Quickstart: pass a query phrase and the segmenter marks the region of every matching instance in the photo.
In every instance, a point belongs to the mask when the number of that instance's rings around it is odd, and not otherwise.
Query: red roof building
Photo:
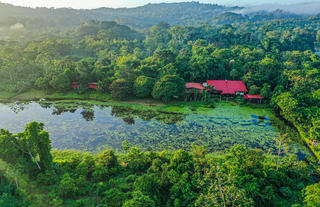
[[[75,89],[79,89],[80,85],[80,83],[78,82],[72,82],[71,85],[72,88]]]
[[[98,87],[98,83],[88,83],[88,87],[91,89],[97,89]]]
[[[227,94],[231,94],[236,95],[237,93],[235,92],[240,92],[244,93],[248,92],[248,91],[244,82],[242,81],[237,81],[219,80],[207,80],[207,85],[212,87],[216,90],[221,92],[222,95]]]
[[[244,95],[244,98],[247,99],[263,99],[265,98],[259,95]]]
[[[186,86],[187,92],[192,90],[195,89],[199,90],[201,94],[206,88],[201,84],[199,83],[186,83]]]

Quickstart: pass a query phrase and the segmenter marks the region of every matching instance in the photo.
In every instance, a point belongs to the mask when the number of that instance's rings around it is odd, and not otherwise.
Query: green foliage
[[[152,94],[153,97],[157,99],[160,99],[165,102],[168,102],[174,98],[179,98],[183,96],[185,89],[185,84],[184,80],[179,77],[175,75],[166,75],[159,80],[161,81],[156,82],[153,89]]]
[[[72,179],[68,173],[65,173],[62,177],[60,182],[57,188],[58,193],[59,191],[59,196],[61,196],[61,198],[71,198],[76,195],[79,190],[79,189],[76,184],[76,182],[73,178]]]
[[[135,180],[134,185],[136,191],[140,191],[141,192],[145,195],[152,199],[156,204],[159,204],[160,202],[159,195],[160,191],[160,187],[158,182],[157,177],[155,174],[144,174]]]
[[[307,207],[312,207],[319,206],[320,204],[320,183],[315,183],[317,184],[310,185],[305,188],[304,193],[305,196],[304,201]]]
[[[37,79],[35,83],[36,86],[40,89],[48,89],[50,86],[50,81],[48,77],[41,77]]]
[[[206,153],[206,148],[199,146],[192,146],[192,153],[183,150],[156,152],[144,152],[137,148],[126,145],[126,154],[116,154],[111,150],[106,150],[96,155],[74,151],[51,151],[54,159],[56,174],[34,174],[34,170],[29,172],[35,178],[35,184],[41,186],[38,190],[45,191],[47,195],[46,200],[52,206],[111,206],[115,207],[124,206],[230,206],[285,206],[302,205],[303,199],[307,206],[317,206],[317,187],[310,176],[313,169],[304,161],[298,161],[294,155],[283,154],[277,163],[276,156],[257,149],[246,150],[241,145],[236,145],[226,152],[224,156],[217,157]],[[26,137],[29,141],[27,145],[37,141],[29,135],[39,134],[43,125],[33,122],[26,127]],[[8,190],[2,191],[0,187],[0,202],[9,201],[14,203],[18,202],[7,194]],[[43,182],[43,175],[54,179],[50,182]],[[2,136],[11,136],[9,132],[2,130]],[[24,157],[21,153],[15,158]],[[14,160],[6,160],[13,164]]]
[[[119,166],[117,160],[117,158],[112,150],[106,150],[98,154],[95,166],[95,170],[93,174],[96,180],[105,181],[111,176],[115,174],[118,170]]]
[[[320,141],[320,120],[316,120],[318,121],[313,121],[312,125],[313,125],[310,129],[310,138],[313,140]]]
[[[138,97],[142,98],[151,96],[151,94],[154,84],[154,79],[144,76],[140,76],[135,80],[134,87],[134,94]]]
[[[49,133],[46,131],[44,131],[44,124],[42,123],[32,122],[28,124],[27,124],[24,132],[18,134],[18,137],[21,139],[23,148],[32,156],[33,153],[35,155],[34,156],[38,155],[40,160],[39,164],[43,173],[47,170],[51,170],[52,168],[52,157],[50,152],[51,150],[51,144],[50,146],[51,141],[49,137]],[[33,158],[35,162],[35,157],[34,158],[33,156]]]
[[[7,179],[0,174],[0,206],[3,207],[25,207],[30,206],[25,197],[26,197],[22,192],[13,185],[9,183]]]
[[[111,92],[111,96],[114,98],[122,100],[126,99],[131,94],[132,88],[131,89],[127,81],[123,79],[118,79],[114,81],[113,81],[110,87]]]
[[[126,201],[123,205],[123,207],[155,207],[154,201],[149,198],[150,197],[143,195],[140,191],[136,191],[134,192],[133,193],[133,198],[130,200]]]
[[[63,73],[56,76],[53,76],[52,81],[51,79],[50,84],[54,90],[55,89],[58,92],[65,92],[69,90],[70,90],[71,84],[71,82],[67,75],[66,75]],[[43,84],[41,80],[41,85]],[[37,83],[39,84],[39,82]],[[39,87],[39,85],[37,86]]]
[[[256,85],[251,85],[253,86],[250,86],[249,90],[249,94],[253,94],[253,95],[257,94],[259,89],[258,88]]]
[[[270,84],[264,83],[262,89],[260,91],[260,95],[266,99],[270,99],[272,95],[272,92]]]
[[[44,125],[42,123],[32,122],[25,127],[25,131],[17,134],[18,135],[11,135],[8,131],[0,130],[0,145],[1,149],[0,158],[4,160],[17,165],[21,165],[25,170],[32,170],[32,171],[36,169],[42,172],[51,171],[53,166],[51,152],[50,154],[51,148],[50,144],[51,142],[48,132],[43,129]],[[18,156],[22,154],[25,156]]]

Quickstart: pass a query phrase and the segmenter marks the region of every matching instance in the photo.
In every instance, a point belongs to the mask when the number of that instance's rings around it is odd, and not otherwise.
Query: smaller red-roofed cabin
[[[186,92],[188,93],[192,93],[196,91],[199,91],[199,93],[203,93],[203,90],[207,89],[201,84],[199,83],[186,83]]]
[[[259,100],[260,102],[261,103],[264,98],[265,97],[263,97],[259,95],[244,95],[244,98],[250,100]]]
[[[97,89],[98,87],[98,83],[88,83],[88,88],[93,89]]]
[[[71,85],[72,88],[76,90],[77,89],[79,89],[80,85],[80,83],[78,82],[72,82]]]

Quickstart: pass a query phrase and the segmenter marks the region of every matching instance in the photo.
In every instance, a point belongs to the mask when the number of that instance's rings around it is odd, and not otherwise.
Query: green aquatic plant
[[[108,148],[118,151],[122,151],[122,142],[127,139],[132,145],[148,151],[153,150],[160,151],[164,149],[174,150],[179,149],[190,149],[192,145],[206,146],[208,152],[223,153],[225,149],[237,144],[241,144],[248,148],[259,148],[265,151],[276,152],[275,139],[281,134],[288,134],[285,139],[290,147],[289,151],[302,155],[307,153],[297,135],[296,131],[281,120],[269,109],[255,108],[227,103],[216,103],[214,109],[203,103],[190,103],[183,105],[178,104],[174,107],[184,107],[188,113],[177,113],[158,110],[138,109],[131,105],[127,106],[113,105],[115,106],[96,105],[85,102],[58,101],[54,102],[42,101],[38,103],[23,104],[24,109],[23,113],[11,114],[11,109],[4,105],[0,105],[1,114],[0,121],[1,125],[14,131],[19,131],[21,126],[31,117],[35,120],[45,122],[47,128],[51,134],[54,148],[61,149],[77,149],[95,152]]]

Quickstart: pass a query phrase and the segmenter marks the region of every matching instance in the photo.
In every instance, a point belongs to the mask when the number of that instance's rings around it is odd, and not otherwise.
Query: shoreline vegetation
[[[253,108],[271,108],[270,104],[257,104],[244,101],[238,98],[224,98],[222,99],[217,97],[213,98],[206,102],[197,100],[195,101],[186,101],[181,99],[171,100],[170,102],[164,103],[164,102],[150,97],[148,98],[142,98],[131,96],[126,99],[122,100],[112,98],[110,94],[106,93],[102,93],[97,91],[91,91],[79,94],[75,91],[64,93],[54,92],[54,91],[47,93],[41,90],[37,89],[32,89],[25,92],[19,93],[12,93],[4,91],[0,91],[0,102],[15,102],[44,101],[76,101],[80,102],[93,104],[97,105],[116,106],[124,106],[133,107],[134,109],[147,110],[158,110],[162,112],[177,113],[187,113],[183,110],[183,106],[211,108],[215,108],[215,103],[229,103],[233,105],[238,105],[249,106]]]
[[[27,149],[17,147],[13,142],[15,136],[6,131],[0,131],[0,148],[6,151],[0,150],[0,172],[10,184],[10,190],[16,193],[15,201],[18,206],[82,206],[88,207],[109,205],[113,206],[138,207],[174,206],[178,201],[180,206],[188,206],[193,203],[196,207],[204,206],[208,202],[219,204],[226,202],[233,202],[240,206],[260,206],[260,204],[274,206],[283,206],[302,205],[308,190],[303,190],[305,186],[313,184],[314,180],[310,176],[313,172],[313,167],[305,162],[296,160],[295,155],[282,154],[269,154],[257,149],[245,149],[240,145],[236,145],[226,151],[225,155],[216,155],[206,152],[206,149],[200,146],[193,146],[190,151],[181,150],[154,152],[145,152],[136,147],[132,147],[127,141],[123,143],[124,153],[118,153],[107,149],[95,155],[90,153],[73,150],[52,150],[50,146],[49,134],[43,130],[43,124],[32,122],[27,125],[24,132],[19,133],[19,139],[15,141]],[[37,159],[33,159],[29,156],[21,156],[21,152],[28,150],[28,143],[35,144],[33,152]],[[220,184],[223,193],[212,187]],[[14,160],[7,153],[16,155]],[[42,141],[41,148],[36,144]],[[28,137],[30,132],[33,136]],[[187,192],[188,198],[184,197]],[[42,140],[47,140],[46,144]]]

